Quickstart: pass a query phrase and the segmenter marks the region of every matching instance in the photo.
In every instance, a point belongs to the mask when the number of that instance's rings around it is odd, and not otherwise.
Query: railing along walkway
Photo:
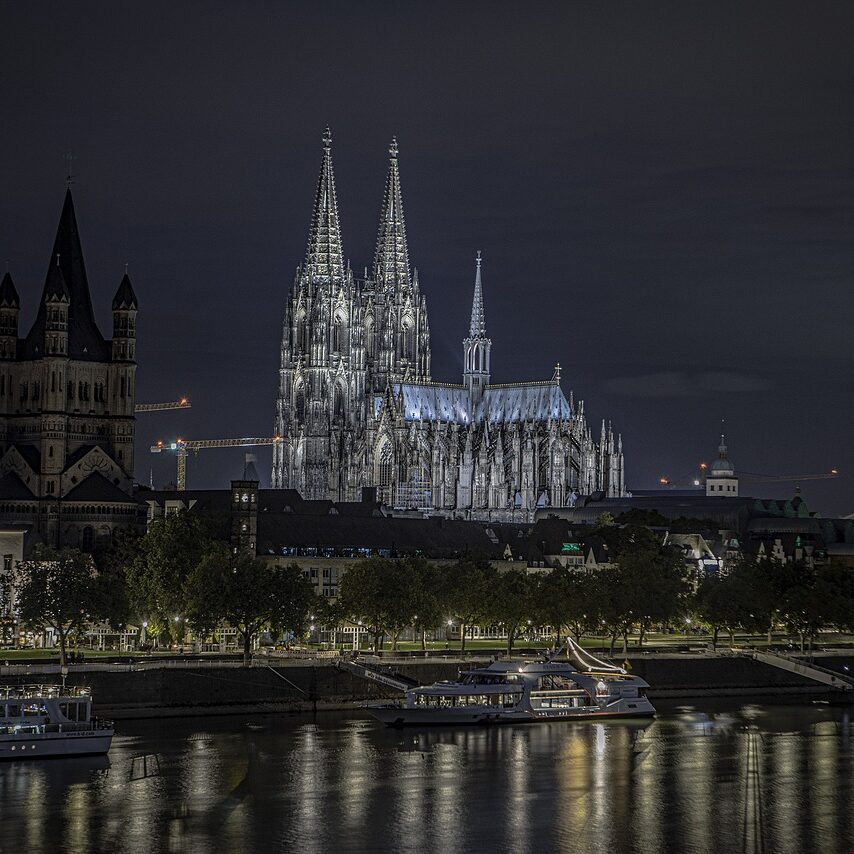
[[[827,685],[837,690],[846,691],[854,690],[854,680],[835,671],[785,655],[762,650],[746,650],[742,652],[755,660]]]

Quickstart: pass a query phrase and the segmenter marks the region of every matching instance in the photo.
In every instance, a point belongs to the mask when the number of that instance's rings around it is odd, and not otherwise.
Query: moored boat
[[[0,760],[96,754],[108,753],[114,732],[112,722],[99,720],[92,716],[92,696],[87,688],[54,685],[25,685],[21,686],[0,686]]]
[[[647,682],[621,668],[596,659],[572,641],[568,641],[568,653],[577,659],[578,667],[570,661],[556,661],[557,653],[550,653],[538,661],[500,660],[462,674],[458,681],[446,681],[414,687],[406,691],[404,702],[371,706],[367,708],[374,717],[390,726],[464,725],[606,718],[651,717],[656,710],[646,696]]]

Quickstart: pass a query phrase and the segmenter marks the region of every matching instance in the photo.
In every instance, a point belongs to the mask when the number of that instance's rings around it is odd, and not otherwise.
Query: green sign
[[[581,547],[579,543],[563,543],[561,551],[562,554],[577,553],[581,553]]]

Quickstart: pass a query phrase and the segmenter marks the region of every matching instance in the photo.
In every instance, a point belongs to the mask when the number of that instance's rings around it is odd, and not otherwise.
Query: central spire
[[[478,250],[476,260],[476,274],[472,309],[470,327],[470,337],[473,339],[486,337],[485,314],[483,299],[482,288],[481,267],[482,259],[480,250]]]
[[[382,207],[374,264],[374,279],[380,290],[396,290],[410,287],[410,272],[398,162],[398,146],[396,138],[393,138],[389,148],[389,166]]]
[[[323,156],[306,255],[305,272],[308,279],[314,283],[331,282],[341,282],[344,278],[343,253],[331,152],[332,138],[328,125],[323,135]]]

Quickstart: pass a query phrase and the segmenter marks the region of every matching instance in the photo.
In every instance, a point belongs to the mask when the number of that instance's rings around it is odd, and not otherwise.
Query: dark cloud
[[[606,390],[616,394],[641,397],[684,397],[703,396],[711,392],[739,393],[765,391],[771,388],[771,383],[760,377],[751,375],[716,371],[693,374],[675,371],[661,372],[630,377],[620,377],[611,379],[606,382]]]

